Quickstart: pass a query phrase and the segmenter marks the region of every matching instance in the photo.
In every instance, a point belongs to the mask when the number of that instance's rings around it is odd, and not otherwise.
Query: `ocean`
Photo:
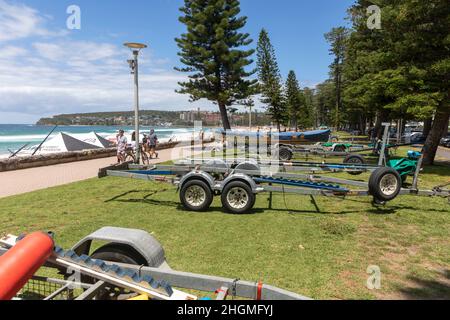
[[[29,146],[37,145],[41,143],[54,127],[55,126],[46,126],[26,125],[22,124],[18,125],[14,124],[0,124],[0,156],[5,156],[10,154],[9,150],[14,151],[29,143]],[[114,136],[121,127],[105,126],[60,126],[54,131],[53,135],[63,132],[69,134],[80,134],[93,132],[93,131],[104,137]],[[154,127],[160,141],[163,142],[173,137],[176,137],[181,140],[185,137],[191,135],[194,130],[193,128],[170,128]],[[141,129],[141,133],[149,133],[151,128],[143,126]],[[134,131],[134,127],[122,127],[129,134]]]

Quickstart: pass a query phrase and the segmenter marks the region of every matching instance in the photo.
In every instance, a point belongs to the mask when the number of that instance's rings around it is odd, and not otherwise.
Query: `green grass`
[[[87,234],[103,226],[113,226],[143,229],[153,234],[164,246],[169,264],[176,270],[263,282],[318,299],[437,298],[450,298],[450,205],[443,198],[400,197],[383,208],[373,208],[369,197],[343,199],[316,197],[319,213],[309,197],[278,194],[274,196],[273,209],[268,208],[268,195],[259,195],[254,212],[247,215],[232,215],[223,213],[219,199],[215,200],[210,211],[205,213],[187,212],[180,207],[176,190],[170,185],[116,178],[95,179],[12,197],[0,199],[0,233],[21,233],[40,230],[56,232],[58,245],[68,248]],[[449,181],[450,168],[443,166],[427,167],[421,178],[421,184],[428,187]],[[382,290],[374,291],[366,289],[367,267],[375,264],[382,269]]]

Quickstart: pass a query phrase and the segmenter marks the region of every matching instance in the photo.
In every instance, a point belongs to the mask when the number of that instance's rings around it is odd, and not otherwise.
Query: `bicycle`
[[[125,158],[125,162],[131,162],[136,163],[136,153],[134,148],[132,147],[128,147],[125,152],[126,152]],[[147,153],[144,149],[142,145],[143,144],[140,144],[141,158],[143,164],[145,165],[149,165],[150,163],[150,159]]]

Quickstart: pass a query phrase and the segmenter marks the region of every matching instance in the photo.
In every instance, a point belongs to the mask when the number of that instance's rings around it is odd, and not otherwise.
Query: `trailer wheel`
[[[133,249],[126,245],[122,244],[113,243],[104,246],[95,251],[91,256],[92,259],[97,259],[112,262],[135,265],[139,265],[147,266],[148,264],[144,257],[137,252]]]
[[[128,264],[138,266],[149,266],[145,259],[145,258],[136,251],[128,246],[123,244],[113,243],[104,246],[95,251],[91,256],[92,259],[101,260],[114,263]],[[125,300],[136,296],[137,294],[124,289],[120,289],[113,287],[106,287],[99,291],[95,297],[95,300]],[[81,278],[83,282],[94,284],[96,281],[89,277],[85,276]]]
[[[376,199],[382,202],[390,201],[396,198],[399,194],[401,190],[402,184],[402,180],[398,172],[391,168],[384,167],[376,170],[372,174],[369,181],[369,191],[372,196]]]
[[[347,164],[364,165],[365,163],[365,158],[360,155],[348,155],[344,160],[343,164]],[[347,172],[351,175],[360,175],[364,172],[362,171],[353,171],[351,172]]]
[[[250,186],[244,182],[240,181],[234,181],[225,186],[221,198],[223,206],[227,212],[235,214],[241,214],[248,213],[254,206],[256,199],[256,197],[252,190]]]
[[[293,156],[293,152],[288,148],[284,147],[280,147],[278,152],[279,160],[284,161],[288,161],[292,160]]]
[[[199,212],[204,211],[209,209],[213,200],[213,194],[211,189],[209,185],[201,180],[195,179],[187,182],[182,186],[180,194],[180,200],[185,208],[191,211]]]
[[[334,152],[342,153],[346,152],[346,146],[344,145],[336,145],[333,151]]]

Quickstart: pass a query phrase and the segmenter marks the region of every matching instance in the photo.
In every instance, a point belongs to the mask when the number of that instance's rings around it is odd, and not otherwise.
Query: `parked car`
[[[450,136],[448,136],[446,137],[441,139],[440,144],[440,145],[445,147],[450,148]]]
[[[404,141],[410,140],[410,142],[415,144],[418,143],[423,143],[427,140],[426,139],[422,132],[413,132],[409,134],[406,134],[402,137]]]

